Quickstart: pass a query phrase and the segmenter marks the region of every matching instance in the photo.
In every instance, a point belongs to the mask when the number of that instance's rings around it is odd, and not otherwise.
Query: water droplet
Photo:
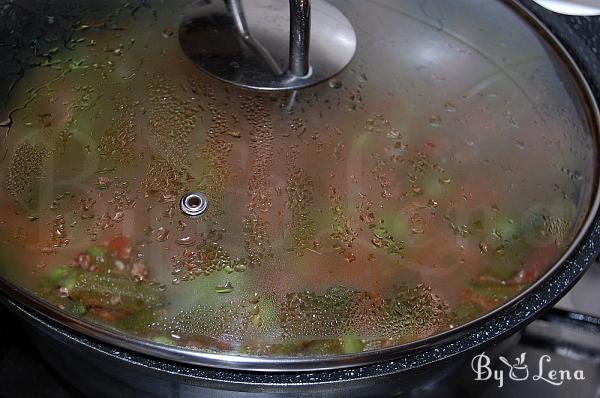
[[[99,178],[98,176],[96,183],[96,187],[99,189],[106,189],[110,186],[110,182],[111,182],[110,178],[106,176],[100,176]]]
[[[162,242],[167,241],[169,237],[170,231],[164,227],[159,227],[159,228],[152,230],[151,233],[152,238],[156,240],[157,241]]]
[[[483,241],[479,243],[479,248],[481,253],[485,254],[488,253],[489,249],[489,247],[487,243]]]
[[[450,103],[452,102],[447,102],[445,105],[445,110],[448,112],[453,113],[457,111],[457,109],[454,104]]]
[[[524,142],[517,139],[513,139],[513,141],[517,147],[518,148],[522,150],[523,149],[525,149],[525,144]]]
[[[234,267],[234,270],[237,272],[244,272],[247,268],[247,266],[245,264],[241,263],[240,264],[236,264]]]
[[[441,176],[438,180],[439,183],[445,185],[450,183],[451,182],[451,178],[448,176]]]
[[[342,83],[340,80],[333,78],[335,79],[330,79],[328,83],[329,87],[333,89],[338,89],[342,87]]]
[[[260,298],[260,296],[258,292],[254,292],[251,297],[250,297],[248,301],[252,304],[257,304],[259,302]]]
[[[173,30],[169,27],[165,27],[162,32],[162,36],[165,38],[168,38],[172,36],[173,34]]]
[[[257,328],[258,328],[262,327],[263,323],[263,320],[260,314],[254,314],[256,315],[251,315],[250,320],[253,325]]]
[[[436,115],[431,115],[429,119],[429,124],[431,127],[438,128],[442,126],[442,120],[440,116]]]
[[[345,252],[344,255],[344,259],[348,262],[350,263],[355,261],[356,259],[356,257],[354,253],[350,252]]]
[[[230,283],[232,282],[226,281],[224,285],[218,286],[215,287],[215,292],[220,294],[224,294],[232,292],[234,289],[232,284]]]
[[[195,243],[195,239],[192,239],[194,238],[189,236],[185,236],[177,239],[176,238],[176,243],[183,246],[187,246],[192,245]]]

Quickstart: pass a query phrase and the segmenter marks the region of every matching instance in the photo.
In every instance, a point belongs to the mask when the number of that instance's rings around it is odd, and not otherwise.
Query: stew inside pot
[[[360,43],[353,63],[330,82],[292,93],[258,93],[229,86],[205,76],[181,53],[175,32],[184,3],[31,2],[34,6],[6,4],[3,24],[24,30],[23,38],[7,34],[1,50],[8,79],[3,81],[1,110],[0,275],[62,310],[143,339],[200,350],[266,356],[328,355],[360,352],[412,342],[461,326],[504,304],[540,278],[565,252],[584,223],[595,190],[596,143],[583,101],[566,66],[526,23],[501,1],[470,8],[469,2],[434,2],[427,14],[414,2],[355,2],[332,1],[354,24]],[[208,199],[208,210],[196,219],[180,212],[179,199],[188,192],[203,192]]]

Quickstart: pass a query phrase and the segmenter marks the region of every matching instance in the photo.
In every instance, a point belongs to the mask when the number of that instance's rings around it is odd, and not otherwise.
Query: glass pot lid
[[[261,369],[277,369],[277,361],[315,361],[305,367],[321,368],[337,358],[354,358],[349,363],[376,361],[381,350],[421,344],[488,314],[524,292],[566,255],[591,213],[596,192],[596,110],[577,72],[559,48],[518,9],[502,1],[329,1],[349,20],[356,34],[356,54],[341,73],[322,83],[295,91],[255,92],[222,82],[204,73],[184,54],[177,35],[188,1],[124,3],[120,1],[29,1],[5,4],[2,9],[2,76],[0,168],[0,272],[4,284],[24,289],[76,327],[117,343],[169,358],[215,366],[240,367],[261,362]]]

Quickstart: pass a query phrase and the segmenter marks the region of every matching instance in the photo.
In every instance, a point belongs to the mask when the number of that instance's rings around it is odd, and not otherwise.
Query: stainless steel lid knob
[[[289,9],[282,0],[254,0],[242,2],[242,0],[226,0],[222,1],[201,1],[188,8],[179,29],[179,40],[184,53],[204,71],[218,79],[242,87],[259,90],[291,90],[306,87],[328,80],[349,64],[356,50],[356,35],[350,22],[338,9],[322,0],[289,0]]]
[[[183,213],[191,217],[197,217],[203,214],[207,210],[208,206],[208,200],[206,196],[202,193],[198,192],[191,192],[182,196],[180,203],[180,208]]]

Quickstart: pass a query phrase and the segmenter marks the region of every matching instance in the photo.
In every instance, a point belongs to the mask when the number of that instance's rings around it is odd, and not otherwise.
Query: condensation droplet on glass
[[[162,242],[167,241],[169,237],[170,231],[164,227],[159,227],[159,228],[152,230],[151,233],[152,238],[156,240],[157,241]]]
[[[429,119],[429,125],[432,127],[436,128],[440,128],[442,125],[442,120],[440,116],[436,115],[431,115]]]
[[[176,242],[178,245],[185,246],[193,245],[195,242],[195,240],[190,236],[185,236],[183,237],[177,238]]]
[[[342,87],[342,83],[340,80],[333,78],[335,79],[330,79],[328,83],[329,87],[333,89],[338,89]]]
[[[445,110],[448,112],[453,113],[457,111],[457,109],[454,104],[450,103],[452,102],[447,102],[445,105]]]

